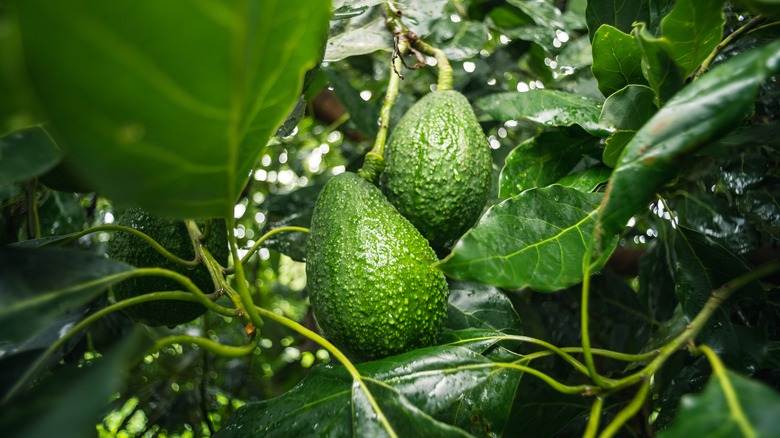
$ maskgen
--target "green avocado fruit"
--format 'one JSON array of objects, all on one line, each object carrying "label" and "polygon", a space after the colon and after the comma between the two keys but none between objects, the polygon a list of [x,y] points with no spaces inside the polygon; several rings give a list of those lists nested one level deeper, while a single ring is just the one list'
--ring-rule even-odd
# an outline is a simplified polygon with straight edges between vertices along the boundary
[{"label": "green avocado fruit", "polygon": [[[191,270],[167,259],[156,251],[146,242],[137,236],[124,232],[116,232],[109,243],[108,252],[109,257],[137,267],[158,267],[168,269],[189,277],[197,287],[207,294],[214,291],[214,284],[206,267],[202,264]],[[131,227],[148,235],[172,253],[185,260],[192,260],[194,256],[194,248],[188,232],[183,221],[158,217],[136,208],[130,208],[120,217],[119,224]],[[167,300],[162,300],[135,305],[124,309],[125,313],[135,320],[150,326],[166,326],[171,327],[191,321],[205,313],[206,309],[202,304],[194,302]],[[174,280],[157,276],[143,276],[130,278],[113,286],[113,293],[116,300],[122,300],[153,292],[166,291],[186,290],[184,286]],[[227,266],[229,249],[225,219],[213,219],[211,231],[204,245],[222,266]],[[198,222],[199,227],[203,230],[203,222]]]},{"label": "green avocado fruit", "polygon": [[446,318],[449,290],[444,275],[432,265],[437,261],[435,253],[417,229],[390,204],[377,187],[353,173],[348,172],[333,177],[324,187],[317,199],[313,213],[307,249],[306,269],[309,294],[314,314],[324,336],[355,360],[372,360],[430,345],[436,341]]},{"label": "green avocado fruit", "polygon": [[489,196],[492,179],[492,158],[488,142],[467,99],[457,91],[448,90],[431,92],[414,104],[401,119],[391,134],[384,152],[386,166],[380,177],[380,187],[390,201],[422,234],[438,253],[446,252],[479,218]]}]

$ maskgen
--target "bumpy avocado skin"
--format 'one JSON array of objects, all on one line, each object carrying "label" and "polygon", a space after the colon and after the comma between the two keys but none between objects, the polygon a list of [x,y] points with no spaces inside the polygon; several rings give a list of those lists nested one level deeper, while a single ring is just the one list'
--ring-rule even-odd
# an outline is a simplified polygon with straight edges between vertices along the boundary
[{"label": "bumpy avocado skin", "polygon": [[386,167],[380,178],[381,189],[390,201],[430,242],[433,248],[439,253],[446,252],[478,219],[487,201],[492,179],[492,159],[488,142],[467,99],[457,91],[449,90],[429,93],[413,105],[401,119],[391,135],[384,151]]},{"label": "bumpy avocado skin", "polygon": [[[116,232],[109,243],[108,253],[110,257],[137,267],[159,267],[169,269],[187,276],[205,293],[214,292],[214,284],[205,266],[201,265],[192,270],[171,262],[153,249],[142,239],[125,232]],[[119,220],[119,224],[134,228],[147,234],[172,253],[186,260],[194,259],[194,249],[183,221],[166,219],[151,215],[140,209],[133,208],[126,211]],[[139,304],[123,309],[131,318],[150,326],[166,326],[171,327],[191,321],[204,313],[207,309],[199,303],[167,300]],[[113,289],[114,296],[118,301],[153,292],[164,291],[185,290],[183,286],[170,279],[154,276],[132,277],[115,285]],[[220,264],[226,266],[229,252],[225,219],[213,219],[210,235],[205,245]],[[202,230],[204,224],[198,223]]]},{"label": "bumpy avocado skin", "polygon": [[438,260],[433,250],[415,227],[399,214],[376,187],[354,173],[343,173],[331,179],[322,190],[314,209],[307,248],[307,283],[314,314],[326,338],[355,360],[371,360],[430,345],[437,339],[446,317],[449,290],[444,275],[431,265]]}]

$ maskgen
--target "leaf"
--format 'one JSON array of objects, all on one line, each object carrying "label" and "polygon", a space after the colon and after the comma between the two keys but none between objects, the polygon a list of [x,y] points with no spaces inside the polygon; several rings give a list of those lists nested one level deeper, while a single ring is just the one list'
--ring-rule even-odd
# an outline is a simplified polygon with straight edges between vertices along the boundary
[{"label": "leaf", "polygon": [[777,435],[776,417],[780,411],[780,395],[768,386],[744,377],[729,370],[725,370],[722,374],[713,374],[703,391],[696,395],[683,397],[677,417],[669,428],[659,433],[659,437],[666,438],[700,436],[715,437],[749,436],[758,437],[773,437]]},{"label": "leaf", "polygon": [[540,89],[527,92],[503,92],[490,95],[477,99],[476,106],[497,121],[504,121],[526,119],[545,127],[557,127],[578,125],[593,135],[602,136],[608,135],[608,130],[597,123],[600,113],[600,105],[598,101],[581,95],[555,90]]},{"label": "leaf", "polygon": [[1,341],[13,342],[33,336],[67,310],[85,303],[93,298],[112,284],[127,277],[118,274],[132,270],[131,266],[84,252],[58,249],[27,249],[6,247],[0,249],[0,327]]},{"label": "leaf", "polygon": [[[678,226],[674,242],[675,292],[687,321],[691,321],[701,310],[713,291],[730,281],[747,273],[750,269],[739,257],[700,233]],[[738,299],[744,299],[752,297],[762,297],[761,287],[757,282],[753,282],[740,289],[734,298],[721,305],[720,311],[713,315],[699,336],[699,341],[710,345],[731,367],[747,372],[754,370],[761,361],[764,353],[763,345],[757,345],[765,336],[755,327],[742,327],[732,323],[729,317],[730,309]]]},{"label": "leaf", "polygon": [[106,404],[121,388],[122,373],[143,356],[150,345],[148,340],[141,329],[136,329],[132,334],[106,355],[80,367],[74,367],[54,376],[33,389],[31,393],[5,406],[0,417],[0,428],[15,437],[28,437],[32,438],[46,436],[71,437],[80,437],[94,435],[95,427]]},{"label": "leaf", "polygon": [[598,30],[604,24],[612,26],[627,34],[632,29],[634,22],[648,22],[650,18],[649,0],[588,0],[586,12],[586,19],[589,31],[591,41],[593,41]]},{"label": "leaf", "polygon": [[476,328],[494,330],[502,334],[519,335],[523,333],[520,319],[510,300],[495,287],[477,283],[451,282],[446,328],[453,330]]},{"label": "leaf", "polygon": [[63,156],[49,135],[42,127],[37,126],[14,132],[1,138],[0,139],[0,184],[4,184],[27,180],[43,174],[57,164]]},{"label": "leaf", "polygon": [[[595,223],[596,210],[602,198],[602,193],[583,193],[576,190],[554,185],[544,188],[528,190],[489,209],[477,225],[461,238],[450,255],[440,262],[439,268],[450,277],[461,280],[473,280],[503,288],[517,289],[529,287],[538,292],[553,292],[578,283],[582,280],[583,258],[589,248]],[[602,256],[593,269],[595,273],[606,261],[606,257]],[[617,242],[614,238],[609,244],[608,254]]]},{"label": "leaf", "polygon": [[499,197],[507,198],[520,193],[525,190],[538,187],[544,187],[556,182],[561,178],[567,175],[583,158],[587,153],[595,151],[598,145],[598,139],[587,134],[579,128],[559,130],[543,133],[538,136],[525,141],[507,155],[504,166],[499,177]]},{"label": "leaf", "polygon": [[[361,9],[367,12],[346,20],[335,22],[331,29],[331,36],[328,41],[324,61],[333,62],[353,56],[357,56],[372,53],[379,50],[391,51],[393,47],[393,37],[391,32],[386,28],[384,8],[379,7],[372,9]],[[405,23],[414,33],[423,38],[429,35],[435,21],[440,18],[448,0],[399,0],[394,4],[403,14]],[[376,2],[358,2],[365,6]]]},{"label": "leaf", "polygon": [[656,106],[662,106],[683,87],[686,76],[683,68],[675,62],[672,44],[667,38],[655,38],[649,34],[644,25],[639,24],[632,33],[638,44],[642,57],[642,71],[650,86],[656,94]]},{"label": "leaf", "polygon": [[647,122],[626,147],[614,172],[607,190],[607,196],[600,209],[597,230],[598,238],[609,239],[621,230],[632,216],[644,210],[653,193],[677,173],[683,158],[734,129],[751,109],[755,95],[761,82],[780,69],[780,42],[775,42],[762,48],[743,53],[724,62],[685,88]]},{"label": "leaf", "polygon": [[626,146],[633,138],[636,134],[636,131],[623,131],[617,130],[605,141],[605,148],[603,152],[602,159],[603,163],[608,166],[613,168],[617,166],[619,159],[623,152]]},{"label": "leaf", "polygon": [[647,81],[643,75],[641,64],[642,60],[637,41],[630,35],[619,30],[605,23],[596,31],[592,43],[592,53],[593,59],[592,72],[598,81],[599,89],[605,96],[609,96],[628,85],[635,84],[646,85]]},{"label": "leaf", "polygon": [[[500,433],[506,420],[520,375],[518,371],[493,366],[491,361],[465,348],[445,346],[422,349],[357,366],[378,404],[399,436],[469,436],[462,430],[446,424],[452,424],[465,430],[479,433],[488,430]],[[385,435],[373,412],[368,406],[364,395],[359,394],[351,378],[341,366],[319,365],[297,386],[280,397],[246,405],[239,410],[216,436],[225,437],[254,435],[273,436],[289,436],[296,433],[341,436]]]},{"label": "leaf", "polygon": [[657,112],[657,108],[654,103],[655,93],[650,88],[643,85],[629,85],[608,97],[604,103],[599,123],[604,126],[623,131],[637,131]]},{"label": "leaf", "polygon": [[672,10],[661,22],[662,37],[670,42],[673,58],[683,69],[685,77],[690,76],[710,54],[721,41],[725,21],[722,11],[724,0],[677,0]]},{"label": "leaf", "polygon": [[591,192],[596,191],[598,187],[607,182],[613,170],[603,166],[594,166],[578,172],[572,173],[560,179],[556,184],[583,192]]},{"label": "leaf", "polygon": [[[454,35],[442,44],[441,43],[440,47],[450,61],[462,61],[476,56],[489,40],[489,30],[486,24],[478,21],[463,21]],[[452,20],[442,20],[438,21],[452,23]]]},{"label": "leaf", "polygon": [[564,28],[560,10],[550,3],[544,0],[509,0],[506,2],[520,10],[533,20],[537,25],[550,28]]},{"label": "leaf", "polygon": [[[290,112],[299,96],[305,71],[318,61],[320,46],[330,12],[329,2],[298,0],[284,2],[275,0],[245,2],[163,3],[154,0],[110,2],[95,0],[66,5],[34,0],[18,3],[25,53],[33,84],[56,130],[63,136],[65,152],[97,189],[117,202],[138,206],[160,215],[184,217],[225,216],[233,207],[267,141]],[[177,17],[175,22],[160,17]]]}]

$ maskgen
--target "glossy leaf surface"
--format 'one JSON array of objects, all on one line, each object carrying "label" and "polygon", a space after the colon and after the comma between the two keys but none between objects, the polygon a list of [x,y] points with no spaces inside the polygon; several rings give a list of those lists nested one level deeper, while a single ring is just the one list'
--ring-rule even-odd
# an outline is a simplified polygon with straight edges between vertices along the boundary
[{"label": "glossy leaf surface", "polygon": [[640,85],[629,85],[613,94],[607,98],[604,104],[600,118],[600,123],[605,126],[618,130],[625,131],[637,131],[657,112],[657,108],[654,103],[655,94],[651,89],[646,86]]},{"label": "glossy leaf surface", "polygon": [[750,436],[758,438],[777,436],[777,417],[780,404],[780,394],[768,386],[746,378],[729,370],[724,370],[723,375],[713,375],[702,392],[696,395],[685,396],[682,400],[677,421],[673,422],[670,428],[659,433],[658,437],[669,438],[698,436],[717,437]]},{"label": "glossy leaf surface", "polygon": [[2,248],[0,252],[0,331],[3,341],[16,341],[33,335],[53,321],[59,315],[69,309],[89,301],[112,284],[123,279],[123,275],[116,275],[132,270],[131,266],[84,252],[70,250],[42,249]]},{"label": "glossy leaf surface", "polygon": [[[592,239],[598,206],[603,196],[597,193],[590,194],[554,185],[548,187],[526,191],[491,208],[476,225],[459,241],[451,254],[441,262],[440,267],[448,276],[463,280],[474,280],[500,287],[515,289],[529,287],[540,292],[553,292],[580,282],[582,278],[583,259]],[[611,251],[617,240],[612,239],[605,254]],[[606,261],[604,256],[596,265],[596,270]]]},{"label": "glossy leaf surface", "polygon": [[585,155],[596,150],[598,142],[598,138],[585,134],[581,129],[569,129],[543,133],[522,143],[508,154],[499,178],[499,197],[506,198],[518,194],[527,189],[546,186],[556,182],[570,172]]},{"label": "glossy leaf surface", "polygon": [[504,334],[517,335],[522,335],[522,327],[520,319],[511,302],[504,294],[494,287],[477,283],[459,282],[451,282],[450,287],[448,314],[445,327],[454,330],[473,328],[490,329]]},{"label": "glossy leaf surface", "polygon": [[[378,404],[399,436],[469,436],[465,431],[501,430],[508,415],[510,403],[520,377],[520,372],[507,369],[496,369],[491,361],[465,348],[443,346],[422,349],[357,366]],[[310,375],[292,390],[277,398],[243,406],[217,436],[223,437],[244,436],[248,434],[262,434],[266,436],[287,436],[291,433],[309,434],[314,429],[318,435],[359,436],[385,436],[385,432],[371,409],[365,396],[341,366],[322,365],[313,369]],[[464,429],[459,429],[446,424],[453,424]]]},{"label": "glossy leaf surface", "polygon": [[504,92],[483,97],[476,101],[476,106],[497,121],[503,121],[525,119],[546,127],[563,127],[578,125],[590,133],[597,135],[607,135],[608,131],[598,123],[600,111],[600,103],[592,98],[576,94],[553,90],[540,89],[523,93],[517,92]]},{"label": "glossy leaf surface", "polygon": [[650,86],[656,94],[656,106],[662,106],[676,93],[683,87],[686,76],[683,68],[675,62],[672,43],[667,39],[654,37],[649,33],[644,25],[640,24],[633,30],[632,34],[635,38],[642,55],[642,71]]},{"label": "glossy leaf surface", "polygon": [[[185,217],[224,216],[230,212],[248,178],[249,172],[268,140],[289,113],[300,95],[304,72],[315,64],[330,10],[329,2],[314,1],[186,2],[128,1],[116,2],[88,1],[66,4],[32,0],[18,3],[25,53],[32,80],[51,121],[65,141],[66,153],[98,190],[118,202],[138,206],[161,215]],[[190,24],[171,33],[169,16]]]},{"label": "glossy leaf surface", "polygon": [[566,187],[572,188],[579,191],[586,192],[590,192],[594,191],[600,186],[608,181],[613,170],[603,166],[594,166],[581,171],[572,173],[558,180],[557,184]]},{"label": "glossy leaf surface", "polygon": [[671,11],[662,21],[661,26],[662,36],[670,42],[673,56],[676,63],[682,67],[686,77],[692,74],[704,60],[720,42],[723,34],[724,17],[722,11],[724,0],[678,0]]},{"label": "glossy leaf surface", "polygon": [[753,99],[761,82],[780,69],[780,42],[776,42],[762,48],[750,51],[726,61],[681,91],[649,121],[642,128],[626,147],[611,179],[606,198],[599,214],[598,235],[603,239],[609,239],[623,228],[631,216],[642,211],[654,192],[677,172],[684,157],[735,128],[752,108]]},{"label": "glossy leaf surface", "polygon": [[619,30],[612,26],[605,24],[600,27],[596,33],[592,42],[592,48],[593,60],[592,71],[598,82],[599,90],[607,97],[628,85],[635,84],[646,84],[647,82],[642,72],[641,63],[642,59],[637,42],[632,36]]}]

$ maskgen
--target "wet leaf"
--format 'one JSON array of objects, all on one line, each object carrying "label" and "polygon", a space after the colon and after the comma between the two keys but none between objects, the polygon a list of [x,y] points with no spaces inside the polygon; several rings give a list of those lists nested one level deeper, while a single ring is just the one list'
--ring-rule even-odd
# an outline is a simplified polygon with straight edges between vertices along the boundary
[{"label": "wet leaf", "polygon": [[529,120],[545,127],[561,127],[578,125],[593,135],[603,136],[608,135],[608,130],[600,125],[598,121],[601,109],[598,101],[581,95],[555,90],[539,89],[523,93],[519,92],[506,92],[489,95],[476,100],[476,106],[497,121],[505,121],[523,119]]},{"label": "wet leaf", "polygon": [[36,126],[15,132],[0,138],[0,184],[4,184],[27,180],[43,174],[55,166],[61,160],[62,155],[54,142],[46,131],[41,127]]},{"label": "wet leaf", "polygon": [[[464,430],[476,433],[492,430],[500,433],[507,418],[512,399],[520,377],[520,372],[504,368],[496,368],[491,361],[465,348],[448,346],[441,346],[422,349],[377,361],[359,364],[358,368],[378,404],[399,436],[469,436]],[[280,397],[246,405],[239,410],[217,436],[226,437],[262,434],[266,436],[288,436],[295,433],[310,434],[314,429],[318,435],[361,436],[365,433],[385,435],[364,395],[360,393],[342,366],[318,365],[300,384]]]},{"label": "wet leaf", "polygon": [[723,34],[723,27],[725,22],[722,11],[724,0],[677,0],[671,12],[662,20],[661,29],[663,38],[670,42],[672,55],[675,62],[683,68],[683,76],[688,76],[692,74],[720,42]]},{"label": "wet leaf", "polygon": [[538,187],[544,187],[556,182],[571,172],[586,154],[597,151],[598,139],[587,134],[578,128],[559,130],[543,133],[538,136],[525,141],[507,155],[504,166],[499,176],[499,197],[507,198],[520,193],[525,190]]},{"label": "wet leaf", "polygon": [[125,278],[120,273],[130,271],[133,267],[106,258],[79,251],[55,249],[28,249],[7,247],[0,249],[0,333],[4,342],[13,342],[33,336],[67,310],[85,303],[103,291],[110,285]]},{"label": "wet leaf", "polygon": [[[154,1],[116,2],[89,1],[66,5],[33,0],[18,3],[18,9],[27,64],[36,91],[57,132],[62,135],[65,152],[94,187],[117,202],[139,206],[160,215],[184,217],[220,217],[230,213],[269,137],[275,132],[298,100],[305,71],[316,63],[330,12],[330,3],[310,0],[201,3],[181,2],[170,4]],[[158,19],[167,15],[190,24],[171,32],[170,21]]]},{"label": "wet leaf", "polygon": [[[583,258],[589,247],[594,230],[596,211],[603,195],[598,193],[583,193],[576,190],[555,185],[544,188],[528,190],[492,207],[483,217],[457,244],[451,254],[440,263],[440,268],[450,277],[462,280],[474,280],[499,287],[514,289],[528,287],[540,292],[553,292],[578,283],[582,280]],[[596,264],[595,271],[602,267],[607,258],[603,256]],[[605,253],[610,253],[617,241],[612,239]]]},{"label": "wet leaf", "polygon": [[715,437],[747,436],[760,437],[773,437],[777,435],[776,417],[780,411],[780,394],[766,385],[746,378],[729,370],[723,370],[723,374],[713,374],[701,394],[683,397],[677,417],[668,429],[659,433],[659,437],[666,438],[700,436]]},{"label": "wet leaf", "polygon": [[462,61],[476,56],[488,41],[488,35],[489,33],[487,25],[479,21],[463,21],[456,23],[448,19],[443,19],[436,22],[433,31],[436,39],[438,43],[437,47],[443,50],[445,54],[450,61]]},{"label": "wet leaf", "polygon": [[611,25],[604,24],[596,32],[592,44],[593,63],[592,71],[599,84],[599,89],[605,96],[609,96],[628,85],[635,84],[646,84],[647,82],[642,72],[641,63],[641,56],[637,42],[634,37],[617,29]]},{"label": "wet leaf", "polygon": [[[351,18],[334,22],[328,42],[324,61],[333,62],[353,56],[368,54],[380,50],[390,51],[393,47],[393,38],[391,32],[386,28],[384,7],[380,6],[367,10],[362,8],[377,2],[360,2],[359,7],[350,6],[351,10],[358,13]],[[435,21],[441,17],[447,0],[400,0],[394,3],[398,9],[403,11],[404,23],[421,38],[428,36]]]},{"label": "wet leaf", "polygon": [[677,173],[685,157],[735,128],[750,110],[759,85],[765,79],[780,69],[780,42],[776,42],[762,48],[749,51],[734,57],[724,62],[685,88],[647,122],[626,147],[613,174],[607,191],[608,195],[601,207],[598,222],[598,237],[608,239],[621,230],[632,216],[643,211],[653,193]]},{"label": "wet leaf", "polygon": [[519,335],[523,333],[520,319],[511,302],[504,294],[494,287],[478,283],[460,282],[450,282],[450,289],[448,313],[446,327],[452,330],[474,328],[495,330],[500,333],[512,335]]}]

